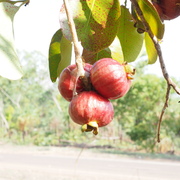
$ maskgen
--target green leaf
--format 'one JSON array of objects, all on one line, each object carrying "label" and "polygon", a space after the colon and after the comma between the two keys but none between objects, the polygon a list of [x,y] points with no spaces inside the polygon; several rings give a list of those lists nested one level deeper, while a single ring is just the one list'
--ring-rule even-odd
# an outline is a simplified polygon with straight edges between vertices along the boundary
[{"label": "green leaf", "polygon": [[158,13],[155,8],[152,4],[152,3],[147,0],[139,0],[137,1],[142,11],[144,16],[150,27],[153,33],[158,39],[162,39],[163,37],[165,28],[163,22],[162,22]]},{"label": "green leaf", "polygon": [[140,52],[142,48],[144,36],[144,34],[139,34],[134,26],[134,23],[131,15],[129,11],[126,7],[122,6],[121,5],[121,10],[120,25],[117,36],[118,36],[119,39],[121,44],[124,57],[124,61],[129,62],[135,61]]},{"label": "green leaf", "polygon": [[71,42],[64,37],[60,28],[53,36],[51,40],[51,42],[49,48],[49,65],[50,77],[52,82],[55,82],[57,78],[60,74],[62,70],[70,64],[71,60],[72,46]]},{"label": "green leaf", "polygon": [[58,66],[57,75],[58,76],[59,76],[63,69],[67,67],[67,66],[71,64],[72,56],[73,54],[74,56],[72,57],[75,57],[75,55],[73,51],[72,50],[72,43],[63,36],[60,43],[61,56],[61,60]]},{"label": "green leaf", "polygon": [[145,42],[146,50],[148,57],[148,64],[154,64],[156,62],[158,55],[157,54],[157,50],[156,50],[153,42],[148,33],[146,31],[145,36]]},{"label": "green leaf", "polygon": [[94,63],[98,60],[104,58],[111,58],[115,60],[121,62],[119,63],[123,63],[124,61],[123,55],[120,43],[117,37],[116,37],[110,46],[104,49],[103,50],[96,53],[91,51],[89,51],[85,49],[83,51],[83,58],[87,64],[88,63],[92,64]]},{"label": "green leaf", "polygon": [[[99,1],[95,0],[90,0],[86,1],[82,0],[70,0],[69,2],[74,19],[79,40],[80,41],[81,41],[83,47],[89,51],[98,52],[109,46],[113,41],[116,36],[119,25],[120,11],[120,7],[119,0],[103,0]],[[71,40],[71,35],[70,33],[66,15],[63,7],[61,10],[60,17],[60,21],[61,27],[63,31],[64,36],[68,39]]]},{"label": "green leaf", "polygon": [[61,30],[58,30],[53,36],[51,40],[51,42],[49,48],[49,65],[50,77],[52,82],[55,82],[58,76],[58,72],[57,74],[59,62],[61,61],[61,55],[60,46],[60,42],[62,38],[63,35]]},{"label": "green leaf", "polygon": [[23,75],[22,69],[20,64],[19,59],[16,52],[14,39],[13,24],[14,17],[20,7],[5,2],[1,2],[0,5],[0,22],[1,26],[0,31],[0,76],[2,76],[9,79],[14,80],[20,79]]}]

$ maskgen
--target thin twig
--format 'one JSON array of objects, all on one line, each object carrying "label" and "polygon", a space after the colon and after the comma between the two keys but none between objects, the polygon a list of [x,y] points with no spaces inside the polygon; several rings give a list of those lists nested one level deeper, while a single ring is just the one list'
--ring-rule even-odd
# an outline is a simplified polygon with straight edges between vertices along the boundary
[{"label": "thin twig", "polygon": [[166,109],[168,106],[169,97],[170,93],[171,86],[169,84],[167,87],[166,96],[166,100],[165,100],[163,108],[161,112],[157,127],[157,142],[160,142],[160,132],[161,124],[163,117],[164,114]]},{"label": "thin twig", "polygon": [[[72,37],[72,41],[74,46],[75,56],[77,68],[77,75],[76,82],[79,77],[84,77],[85,75],[85,71],[83,66],[82,53],[82,48],[81,44],[78,40],[78,38],[77,34],[76,29],[73,18],[71,13],[69,4],[68,0],[64,0],[64,3],[67,17],[71,33]],[[75,94],[76,88],[76,84],[75,82],[74,93],[72,94]]]},{"label": "thin twig", "polygon": [[165,63],[163,57],[160,44],[159,43],[157,39],[154,35],[150,27],[143,14],[143,13],[140,8],[137,2],[137,0],[131,0],[132,3],[135,8],[136,12],[140,18],[145,28],[145,30],[149,35],[152,40],[157,51],[157,52],[159,59],[160,64],[163,75],[167,83],[166,99],[165,100],[164,106],[162,110],[158,124],[157,141],[160,142],[160,127],[164,113],[166,109],[168,106],[169,97],[170,93],[171,87],[175,90],[176,93],[180,95],[180,90],[178,86],[173,81],[169,76],[168,72],[167,71]]}]

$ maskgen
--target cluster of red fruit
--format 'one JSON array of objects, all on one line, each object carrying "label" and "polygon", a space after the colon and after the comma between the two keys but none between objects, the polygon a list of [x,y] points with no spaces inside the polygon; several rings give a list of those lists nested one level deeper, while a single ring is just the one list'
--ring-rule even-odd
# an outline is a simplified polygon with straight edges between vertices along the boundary
[{"label": "cluster of red fruit", "polygon": [[[78,124],[82,125],[82,131],[93,131],[94,135],[98,134],[98,127],[104,126],[108,124],[112,121],[114,114],[114,109],[112,104],[109,100],[119,98],[123,96],[127,93],[130,88],[132,76],[134,73],[134,69],[132,69],[130,65],[121,64],[118,62],[110,58],[102,58],[92,65],[85,63],[84,67],[86,79],[89,79],[88,84],[84,83],[82,78],[77,78],[77,69],[75,64],[71,65],[64,69],[60,75],[59,79],[58,88],[62,96],[68,101],[70,101],[69,110],[69,114],[73,121]],[[73,94],[75,87],[76,93],[75,97]]]},{"label": "cluster of red fruit", "polygon": [[162,20],[171,20],[179,16],[180,14],[180,0],[152,0],[153,4],[154,5]]}]

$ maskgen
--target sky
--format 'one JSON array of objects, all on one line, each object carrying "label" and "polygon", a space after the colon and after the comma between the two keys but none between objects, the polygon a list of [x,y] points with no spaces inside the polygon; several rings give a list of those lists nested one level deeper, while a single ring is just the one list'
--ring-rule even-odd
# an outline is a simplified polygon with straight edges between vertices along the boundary
[{"label": "sky", "polygon": [[[41,52],[44,56],[48,57],[48,51],[50,42],[53,35],[60,27],[59,22],[59,11],[63,0],[53,0],[49,1],[39,0],[31,0],[29,5],[25,7],[21,7],[15,17],[14,21],[15,37],[16,47],[19,51],[24,50],[28,52],[37,51]],[[176,79],[180,80],[180,21],[180,17],[170,21],[165,21],[165,34],[161,46],[163,55],[169,75],[176,78]],[[148,72],[158,74],[156,75],[162,76],[162,73],[160,67],[158,60],[154,65],[148,65]]]}]

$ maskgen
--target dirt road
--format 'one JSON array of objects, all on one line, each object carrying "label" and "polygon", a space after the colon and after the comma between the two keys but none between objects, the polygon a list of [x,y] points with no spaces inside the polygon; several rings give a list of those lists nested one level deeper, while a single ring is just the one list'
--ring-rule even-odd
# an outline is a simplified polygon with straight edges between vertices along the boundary
[{"label": "dirt road", "polygon": [[51,148],[19,147],[15,147],[4,148],[0,147],[0,180],[93,180],[151,180],[180,180],[180,163],[178,162],[163,161],[147,160],[133,159],[127,158],[121,156],[93,153],[84,149],[81,153],[81,149],[63,148]]}]

